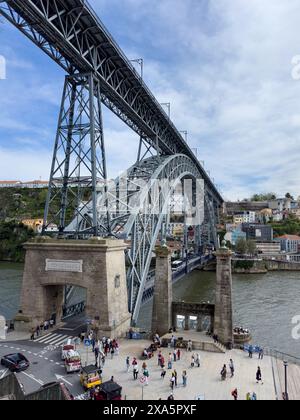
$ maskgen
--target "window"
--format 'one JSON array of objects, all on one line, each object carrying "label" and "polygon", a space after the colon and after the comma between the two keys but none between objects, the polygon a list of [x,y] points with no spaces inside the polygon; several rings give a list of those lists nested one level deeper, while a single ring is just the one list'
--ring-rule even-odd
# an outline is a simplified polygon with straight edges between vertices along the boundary
[{"label": "window", "polygon": [[120,275],[119,274],[115,276],[115,286],[116,290],[118,288],[120,288]]}]

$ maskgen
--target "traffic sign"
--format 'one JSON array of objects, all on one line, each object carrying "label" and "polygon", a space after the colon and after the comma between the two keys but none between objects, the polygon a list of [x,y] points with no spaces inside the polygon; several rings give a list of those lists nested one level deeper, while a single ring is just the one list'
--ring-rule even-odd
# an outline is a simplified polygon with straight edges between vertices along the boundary
[{"label": "traffic sign", "polygon": [[144,376],[143,375],[140,379],[140,382],[143,386],[146,382],[146,377]]},{"label": "traffic sign", "polygon": [[91,341],[89,339],[85,339],[84,341],[84,345],[87,347],[90,347],[91,345]]}]

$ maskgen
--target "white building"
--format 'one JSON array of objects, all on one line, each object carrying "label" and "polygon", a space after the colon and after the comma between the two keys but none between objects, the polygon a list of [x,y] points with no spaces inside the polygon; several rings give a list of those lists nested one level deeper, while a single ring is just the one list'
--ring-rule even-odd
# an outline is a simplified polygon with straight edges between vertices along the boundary
[{"label": "white building", "polygon": [[250,211],[246,211],[242,213],[238,213],[234,215],[233,220],[234,224],[237,225],[245,223],[255,223],[256,221],[256,212]]}]

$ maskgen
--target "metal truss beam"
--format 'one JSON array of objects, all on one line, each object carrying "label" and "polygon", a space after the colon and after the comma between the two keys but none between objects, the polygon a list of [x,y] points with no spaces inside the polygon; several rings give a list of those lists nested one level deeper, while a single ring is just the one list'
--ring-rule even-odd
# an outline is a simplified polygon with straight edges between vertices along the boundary
[{"label": "metal truss beam", "polygon": [[[82,233],[79,229],[79,220],[85,220],[85,228],[92,235],[98,236],[99,232],[97,206],[97,185],[99,181],[107,180],[107,175],[101,106],[101,94],[99,81],[91,74],[67,76],[65,82],[54,150],[48,194],[44,217],[43,234],[51,223],[58,225],[60,234],[64,234],[66,226],[73,220],[78,221],[73,235],[78,235]],[[108,233],[110,229],[109,218],[106,213],[106,226]],[[89,217],[86,218],[87,207],[89,211]]]},{"label": "metal truss beam", "polygon": [[159,150],[163,155],[185,154],[195,163],[214,199],[221,204],[223,200],[210,178],[196,157],[170,119],[137,72],[116,43],[86,0],[0,0],[0,13],[56,62],[70,74],[93,72],[101,82],[101,99],[103,103],[152,147]]}]

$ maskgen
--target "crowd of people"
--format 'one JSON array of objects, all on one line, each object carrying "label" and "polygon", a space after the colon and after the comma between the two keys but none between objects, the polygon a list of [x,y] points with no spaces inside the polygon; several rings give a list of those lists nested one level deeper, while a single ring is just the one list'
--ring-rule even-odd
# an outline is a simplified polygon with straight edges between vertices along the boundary
[{"label": "crowd of people", "polygon": [[34,328],[31,329],[31,338],[29,338],[33,341],[40,336],[43,332],[47,332],[51,329],[53,329],[55,325],[55,320],[53,319],[49,319],[51,320],[47,320],[41,323]]}]

